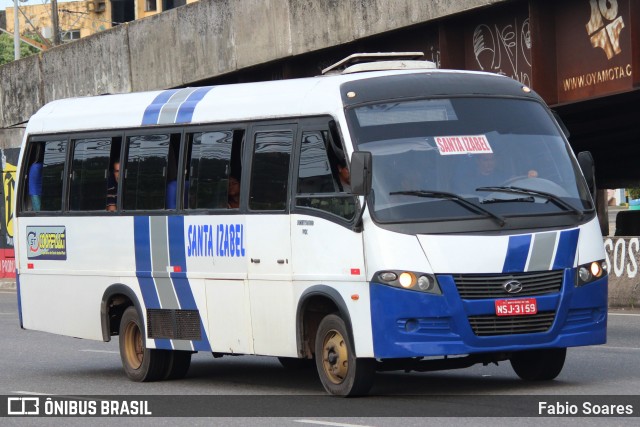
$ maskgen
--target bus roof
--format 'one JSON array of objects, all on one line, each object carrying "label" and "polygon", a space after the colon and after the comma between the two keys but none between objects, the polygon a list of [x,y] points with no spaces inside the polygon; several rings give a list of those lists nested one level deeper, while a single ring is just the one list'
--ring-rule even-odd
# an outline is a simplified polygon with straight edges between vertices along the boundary
[{"label": "bus roof", "polygon": [[[343,109],[345,104],[340,92],[341,84],[358,81],[362,83],[359,87],[369,88],[384,100],[385,91],[388,98],[394,98],[394,90],[384,90],[379,83],[387,76],[398,76],[412,74],[423,76],[428,74],[435,81],[422,89],[424,96],[437,94],[442,95],[467,93],[508,94],[515,91],[522,95],[522,84],[495,74],[452,70],[397,70],[367,72],[273,81],[187,88],[158,91],[62,99],[48,103],[32,116],[26,130],[27,134],[48,133],[175,124],[225,122],[328,114],[336,115]],[[375,79],[375,85],[366,85],[368,79]]]}]

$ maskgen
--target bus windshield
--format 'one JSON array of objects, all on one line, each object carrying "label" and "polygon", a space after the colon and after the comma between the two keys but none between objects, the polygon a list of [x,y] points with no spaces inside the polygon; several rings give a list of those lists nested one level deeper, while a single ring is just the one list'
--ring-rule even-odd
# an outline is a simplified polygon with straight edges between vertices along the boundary
[{"label": "bus windshield", "polygon": [[358,150],[371,152],[373,156],[372,216],[376,221],[384,223],[440,221],[453,218],[461,220],[485,217],[498,226],[504,225],[504,218],[545,214],[572,216],[582,220],[584,210],[592,210],[589,194],[577,166],[570,156],[568,146],[546,109],[539,103],[522,99],[471,97],[463,98],[390,101],[354,107],[347,112],[350,127]]}]

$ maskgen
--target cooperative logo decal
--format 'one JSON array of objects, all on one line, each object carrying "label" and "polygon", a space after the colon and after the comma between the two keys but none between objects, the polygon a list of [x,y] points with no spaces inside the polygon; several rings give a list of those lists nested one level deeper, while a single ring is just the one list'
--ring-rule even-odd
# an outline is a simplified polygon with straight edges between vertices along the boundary
[{"label": "cooperative logo decal", "polygon": [[27,258],[34,260],[67,260],[66,229],[64,226],[37,226],[35,227],[27,227]]},{"label": "cooperative logo decal", "polygon": [[600,48],[604,50],[608,60],[621,52],[620,43],[620,33],[625,26],[622,17],[618,15],[618,0],[590,0],[591,12],[591,16],[589,21],[586,25],[586,30],[590,38],[591,43],[594,48]]}]

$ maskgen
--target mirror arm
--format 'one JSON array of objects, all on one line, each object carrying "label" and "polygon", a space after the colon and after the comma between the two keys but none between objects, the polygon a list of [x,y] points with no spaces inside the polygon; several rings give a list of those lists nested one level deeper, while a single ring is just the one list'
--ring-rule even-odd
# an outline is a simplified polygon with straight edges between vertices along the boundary
[{"label": "mirror arm", "polygon": [[367,198],[365,195],[364,200],[364,201],[360,210],[353,225],[352,230],[353,231],[357,233],[361,233],[363,230],[363,223],[362,218],[366,208],[367,204]]}]

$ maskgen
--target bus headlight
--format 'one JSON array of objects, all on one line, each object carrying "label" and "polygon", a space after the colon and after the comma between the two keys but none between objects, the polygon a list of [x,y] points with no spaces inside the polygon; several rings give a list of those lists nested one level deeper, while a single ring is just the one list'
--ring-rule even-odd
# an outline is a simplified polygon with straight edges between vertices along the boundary
[{"label": "bus headlight", "polygon": [[599,279],[607,275],[607,270],[606,263],[602,260],[584,264],[579,266],[577,272],[576,282],[576,286],[581,286],[589,283]]},{"label": "bus headlight", "polygon": [[394,271],[385,271],[377,272],[372,281],[399,288],[439,295],[443,294],[435,276],[435,275],[426,273],[392,270]]}]

